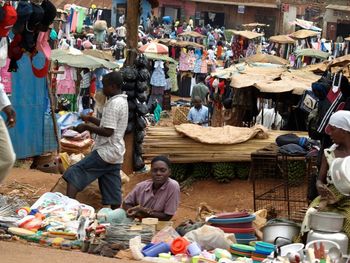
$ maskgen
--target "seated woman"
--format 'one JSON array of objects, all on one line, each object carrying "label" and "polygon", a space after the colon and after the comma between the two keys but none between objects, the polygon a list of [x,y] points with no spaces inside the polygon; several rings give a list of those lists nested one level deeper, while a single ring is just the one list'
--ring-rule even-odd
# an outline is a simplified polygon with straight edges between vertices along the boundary
[{"label": "seated woman", "polygon": [[168,177],[171,175],[170,162],[168,158],[164,156],[156,156],[151,162],[151,171],[152,179],[151,179],[138,183],[125,199],[122,206],[124,210],[126,210],[129,217],[137,218],[141,219],[147,217],[157,218],[161,221],[167,221],[171,219],[176,212],[179,205],[180,193],[180,188],[178,182]]},{"label": "seated woman", "polygon": [[341,194],[332,183],[329,174],[329,169],[332,163],[335,158],[342,158],[350,156],[350,111],[345,111],[341,110],[332,115],[326,128],[326,132],[331,138],[334,144],[329,148],[324,150],[324,154],[321,165],[318,179],[316,185],[318,191],[320,195],[312,202],[311,207],[318,208],[317,210],[340,213],[346,217],[344,222],[343,231],[350,237],[350,197]]}]

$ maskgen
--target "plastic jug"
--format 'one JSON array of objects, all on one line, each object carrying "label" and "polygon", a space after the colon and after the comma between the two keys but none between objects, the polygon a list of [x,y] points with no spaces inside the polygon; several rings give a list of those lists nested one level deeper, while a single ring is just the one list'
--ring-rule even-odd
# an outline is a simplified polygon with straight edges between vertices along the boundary
[{"label": "plastic jug", "polygon": [[164,242],[160,242],[162,243],[154,244],[154,245],[149,247],[142,251],[143,255],[149,257],[158,257],[159,254],[164,253],[168,253],[170,250],[170,245]]}]

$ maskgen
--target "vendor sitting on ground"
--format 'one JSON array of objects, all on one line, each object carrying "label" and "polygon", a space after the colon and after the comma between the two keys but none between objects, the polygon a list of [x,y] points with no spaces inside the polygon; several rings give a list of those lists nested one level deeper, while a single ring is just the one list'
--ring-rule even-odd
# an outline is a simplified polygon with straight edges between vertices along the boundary
[{"label": "vendor sitting on ground", "polygon": [[103,205],[110,205],[112,209],[119,208],[122,202],[120,169],[123,162],[123,157],[125,152],[124,135],[127,126],[128,118],[128,107],[127,96],[121,92],[122,76],[120,72],[112,72],[105,75],[102,80],[103,86],[103,93],[109,99],[104,106],[101,120],[91,116],[82,116],[82,119],[90,124],[85,123],[81,124],[74,129],[80,133],[87,131],[96,134],[95,144],[91,153],[82,160],[72,166],[64,173],[63,177],[67,183],[67,196],[71,198],[75,198],[78,192],[82,191],[87,186],[98,178]]},{"label": "vendor sitting on ground", "polygon": [[180,188],[178,182],[170,178],[171,171],[170,168],[170,162],[168,158],[163,156],[156,156],[151,162],[151,171],[152,179],[141,182],[136,185],[132,191],[128,194],[123,203],[123,208],[126,210],[129,217],[143,218],[150,217],[157,218],[161,221],[167,221],[171,219],[176,212],[179,204],[180,194]]},{"label": "vendor sitting on ground", "polygon": [[344,158],[350,155],[350,111],[341,110],[332,115],[326,128],[326,132],[331,138],[334,144],[329,148],[324,150],[322,161],[316,186],[320,196],[315,199],[311,204],[310,207],[317,208],[318,210],[339,213],[345,216],[345,219],[343,227],[343,231],[350,237],[350,197],[342,194],[339,191],[334,185],[331,180],[329,170],[333,161],[337,158]]},{"label": "vendor sitting on ground", "polygon": [[192,102],[194,106],[191,108],[189,112],[187,117],[188,121],[194,124],[196,124],[207,127],[208,125],[209,119],[208,121],[209,116],[208,109],[206,106],[202,105],[202,99],[198,96],[196,96],[193,100]]}]

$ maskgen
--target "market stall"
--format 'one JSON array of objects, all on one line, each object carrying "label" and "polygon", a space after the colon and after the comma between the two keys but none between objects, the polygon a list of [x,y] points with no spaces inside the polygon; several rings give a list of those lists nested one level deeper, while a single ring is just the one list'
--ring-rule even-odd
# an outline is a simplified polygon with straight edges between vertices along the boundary
[{"label": "market stall", "polygon": [[227,31],[232,33],[233,37],[231,41],[231,46],[234,60],[237,61],[242,57],[248,57],[256,54],[261,52],[261,49],[259,52],[258,48],[260,48],[261,41],[261,37],[265,36],[263,35],[265,34],[249,31],[227,30]]},{"label": "market stall", "polygon": [[296,63],[295,61],[294,67],[296,68],[300,68],[306,65],[315,64],[319,62],[321,62],[327,59],[330,55],[328,52],[324,52],[319,50],[308,48],[306,49],[297,50],[293,53],[295,53]]},{"label": "market stall", "polygon": [[276,52],[276,55],[283,58],[288,59],[293,52],[295,45],[296,41],[294,39],[287,35],[275,35],[277,36],[272,36],[269,38],[270,44],[268,48],[269,53],[273,52],[272,51]]}]

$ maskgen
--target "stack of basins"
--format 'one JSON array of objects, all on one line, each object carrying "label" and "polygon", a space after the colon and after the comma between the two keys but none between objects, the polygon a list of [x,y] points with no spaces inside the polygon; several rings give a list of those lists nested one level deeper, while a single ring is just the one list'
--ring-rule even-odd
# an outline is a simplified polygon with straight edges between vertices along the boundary
[{"label": "stack of basins", "polygon": [[255,250],[256,251],[252,252],[251,258],[252,258],[254,263],[258,263],[261,262],[268,257],[271,253],[275,251],[275,246],[272,244],[264,242],[258,241],[260,242],[256,242],[255,246]]},{"label": "stack of basins", "polygon": [[208,221],[213,226],[217,227],[221,229],[226,233],[234,233],[238,244],[248,244],[252,241],[256,241],[255,231],[253,227],[252,223],[255,219],[255,215],[250,214],[246,212],[235,212],[231,213],[226,213],[218,214],[217,217],[213,218]]},{"label": "stack of basins", "polygon": [[235,257],[242,257],[251,258],[252,254],[253,253],[255,252],[255,248],[251,246],[247,245],[239,244],[232,244],[230,248],[230,251],[234,258]]}]

